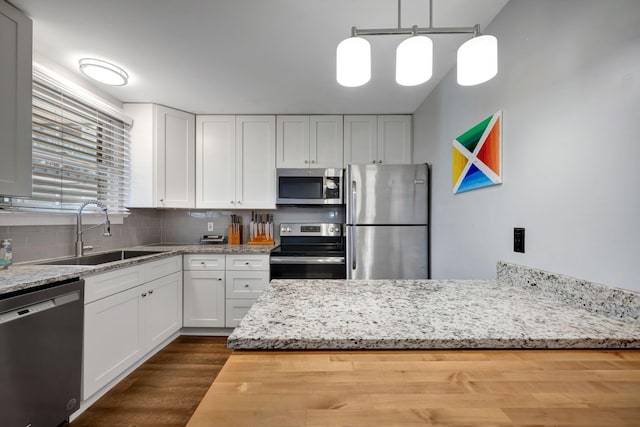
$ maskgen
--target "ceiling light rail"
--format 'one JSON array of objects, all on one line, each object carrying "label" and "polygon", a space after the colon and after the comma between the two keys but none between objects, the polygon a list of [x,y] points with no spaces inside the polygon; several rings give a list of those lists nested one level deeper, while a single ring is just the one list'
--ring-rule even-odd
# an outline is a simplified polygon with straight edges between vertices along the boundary
[{"label": "ceiling light rail", "polygon": [[472,27],[436,27],[420,28],[416,26],[409,28],[393,28],[371,29],[359,29],[355,27],[352,27],[351,32],[351,37],[366,36],[391,35],[412,35],[435,34],[472,34],[474,38],[480,34],[480,25],[478,24]]},{"label": "ceiling light rail", "polygon": [[336,52],[336,79],[339,84],[346,87],[357,87],[365,84],[371,79],[371,46],[363,36],[407,35],[411,36],[401,42],[396,51],[396,82],[403,86],[415,86],[426,82],[431,78],[433,70],[433,42],[425,35],[442,34],[469,34],[473,37],[461,45],[457,53],[457,82],[463,86],[471,86],[486,82],[497,74],[497,39],[490,35],[481,35],[479,24],[469,27],[433,27],[433,15],[432,0],[429,0],[429,28],[419,28],[416,24],[410,28],[401,28],[401,0],[398,0],[398,28],[374,28],[370,29],[351,27],[351,36],[338,44]]}]

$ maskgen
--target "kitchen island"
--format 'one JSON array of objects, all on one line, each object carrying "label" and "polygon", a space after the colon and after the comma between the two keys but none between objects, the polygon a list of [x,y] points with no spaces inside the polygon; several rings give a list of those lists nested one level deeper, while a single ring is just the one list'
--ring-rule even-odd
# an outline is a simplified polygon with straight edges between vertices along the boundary
[{"label": "kitchen island", "polygon": [[314,426],[337,425],[366,426],[380,425],[499,426],[547,425],[580,426],[632,426],[640,419],[640,351],[640,294],[512,264],[498,263],[497,281],[458,280],[390,281],[299,280],[273,281],[227,341],[234,351],[189,421],[188,427],[223,426]]},{"label": "kitchen island", "polygon": [[[501,349],[640,348],[640,326],[637,322],[637,313],[628,310],[636,308],[639,295],[611,288],[624,293],[619,301],[594,301],[603,291],[570,295],[540,291],[544,284],[530,286],[514,284],[503,277],[495,281],[455,280],[274,280],[228,339],[228,347],[242,350],[333,350],[338,349],[377,350],[400,349],[453,349],[468,348]],[[618,302],[627,306],[622,308],[615,306]],[[570,282],[562,290],[574,286]]]}]

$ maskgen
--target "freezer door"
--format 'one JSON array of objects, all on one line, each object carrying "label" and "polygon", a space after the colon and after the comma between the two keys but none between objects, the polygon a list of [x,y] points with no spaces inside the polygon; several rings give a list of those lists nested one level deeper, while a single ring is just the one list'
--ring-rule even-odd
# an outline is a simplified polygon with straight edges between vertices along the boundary
[{"label": "freezer door", "polygon": [[347,214],[346,223],[355,225],[372,224],[386,225],[405,224],[427,224],[428,200],[428,167],[425,163],[414,165],[348,165],[346,183],[348,191],[345,195],[347,207]]},{"label": "freezer door", "polygon": [[346,226],[347,248],[347,279],[424,279],[428,278],[427,226]]}]

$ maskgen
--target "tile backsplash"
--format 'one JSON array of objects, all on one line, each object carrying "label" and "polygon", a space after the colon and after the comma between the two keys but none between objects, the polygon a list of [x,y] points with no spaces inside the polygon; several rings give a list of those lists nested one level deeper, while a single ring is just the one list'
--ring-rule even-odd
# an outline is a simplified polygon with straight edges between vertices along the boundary
[{"label": "tile backsplash", "polygon": [[[14,262],[22,262],[50,258],[64,257],[74,254],[76,236],[75,225],[35,225],[31,226],[0,226],[0,239],[12,239]],[[82,233],[84,244],[94,246],[94,252],[158,242],[161,238],[161,211],[149,209],[132,209],[130,215],[124,219],[124,224],[111,224],[112,237],[102,237],[103,228],[100,226]],[[91,226],[86,224],[85,229]]]},{"label": "tile backsplash", "polygon": [[[162,229],[162,241],[168,243],[197,243],[203,235],[210,234],[228,235],[231,214],[240,215],[244,225],[250,224],[251,216],[251,211],[192,210],[163,210],[161,215]],[[276,243],[279,239],[277,225],[284,222],[329,222],[344,223],[344,207],[317,207],[313,206],[303,207],[286,206],[273,210],[255,210],[262,214],[272,214],[276,225]],[[247,243],[248,233],[248,227],[244,226],[243,231],[243,243]],[[207,226],[209,222],[213,222],[213,231],[209,232]]]},{"label": "tile backsplash", "polygon": [[[249,224],[252,212],[247,210],[236,211],[183,209],[169,210],[145,209],[131,209],[131,214],[125,219],[123,224],[111,224],[112,237],[102,237],[102,226],[83,232],[84,244],[93,246],[95,252],[160,242],[171,243],[197,243],[204,234],[221,234],[227,236],[231,214],[242,216],[243,225]],[[73,255],[75,250],[75,225],[34,225],[32,226],[0,226],[0,239],[13,239],[14,262],[24,262]],[[344,223],[344,207],[325,207],[307,206],[301,207],[287,206],[272,210],[257,210],[255,212],[273,214],[276,227],[276,242],[280,241],[276,226],[283,222],[327,222]],[[248,227],[244,228],[243,242],[247,243]],[[214,230],[210,233],[207,226],[209,222],[213,222]]]}]

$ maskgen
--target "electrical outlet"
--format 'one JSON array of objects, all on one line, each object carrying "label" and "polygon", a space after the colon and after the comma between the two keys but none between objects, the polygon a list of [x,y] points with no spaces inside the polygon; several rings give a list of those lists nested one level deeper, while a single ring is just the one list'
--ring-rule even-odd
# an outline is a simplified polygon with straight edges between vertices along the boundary
[{"label": "electrical outlet", "polygon": [[214,230],[214,223],[212,222],[208,222],[207,225],[207,231],[209,232],[213,232]]},{"label": "electrical outlet", "polygon": [[514,236],[513,238],[514,252],[524,253],[525,251],[525,229],[523,228],[514,228]]}]

